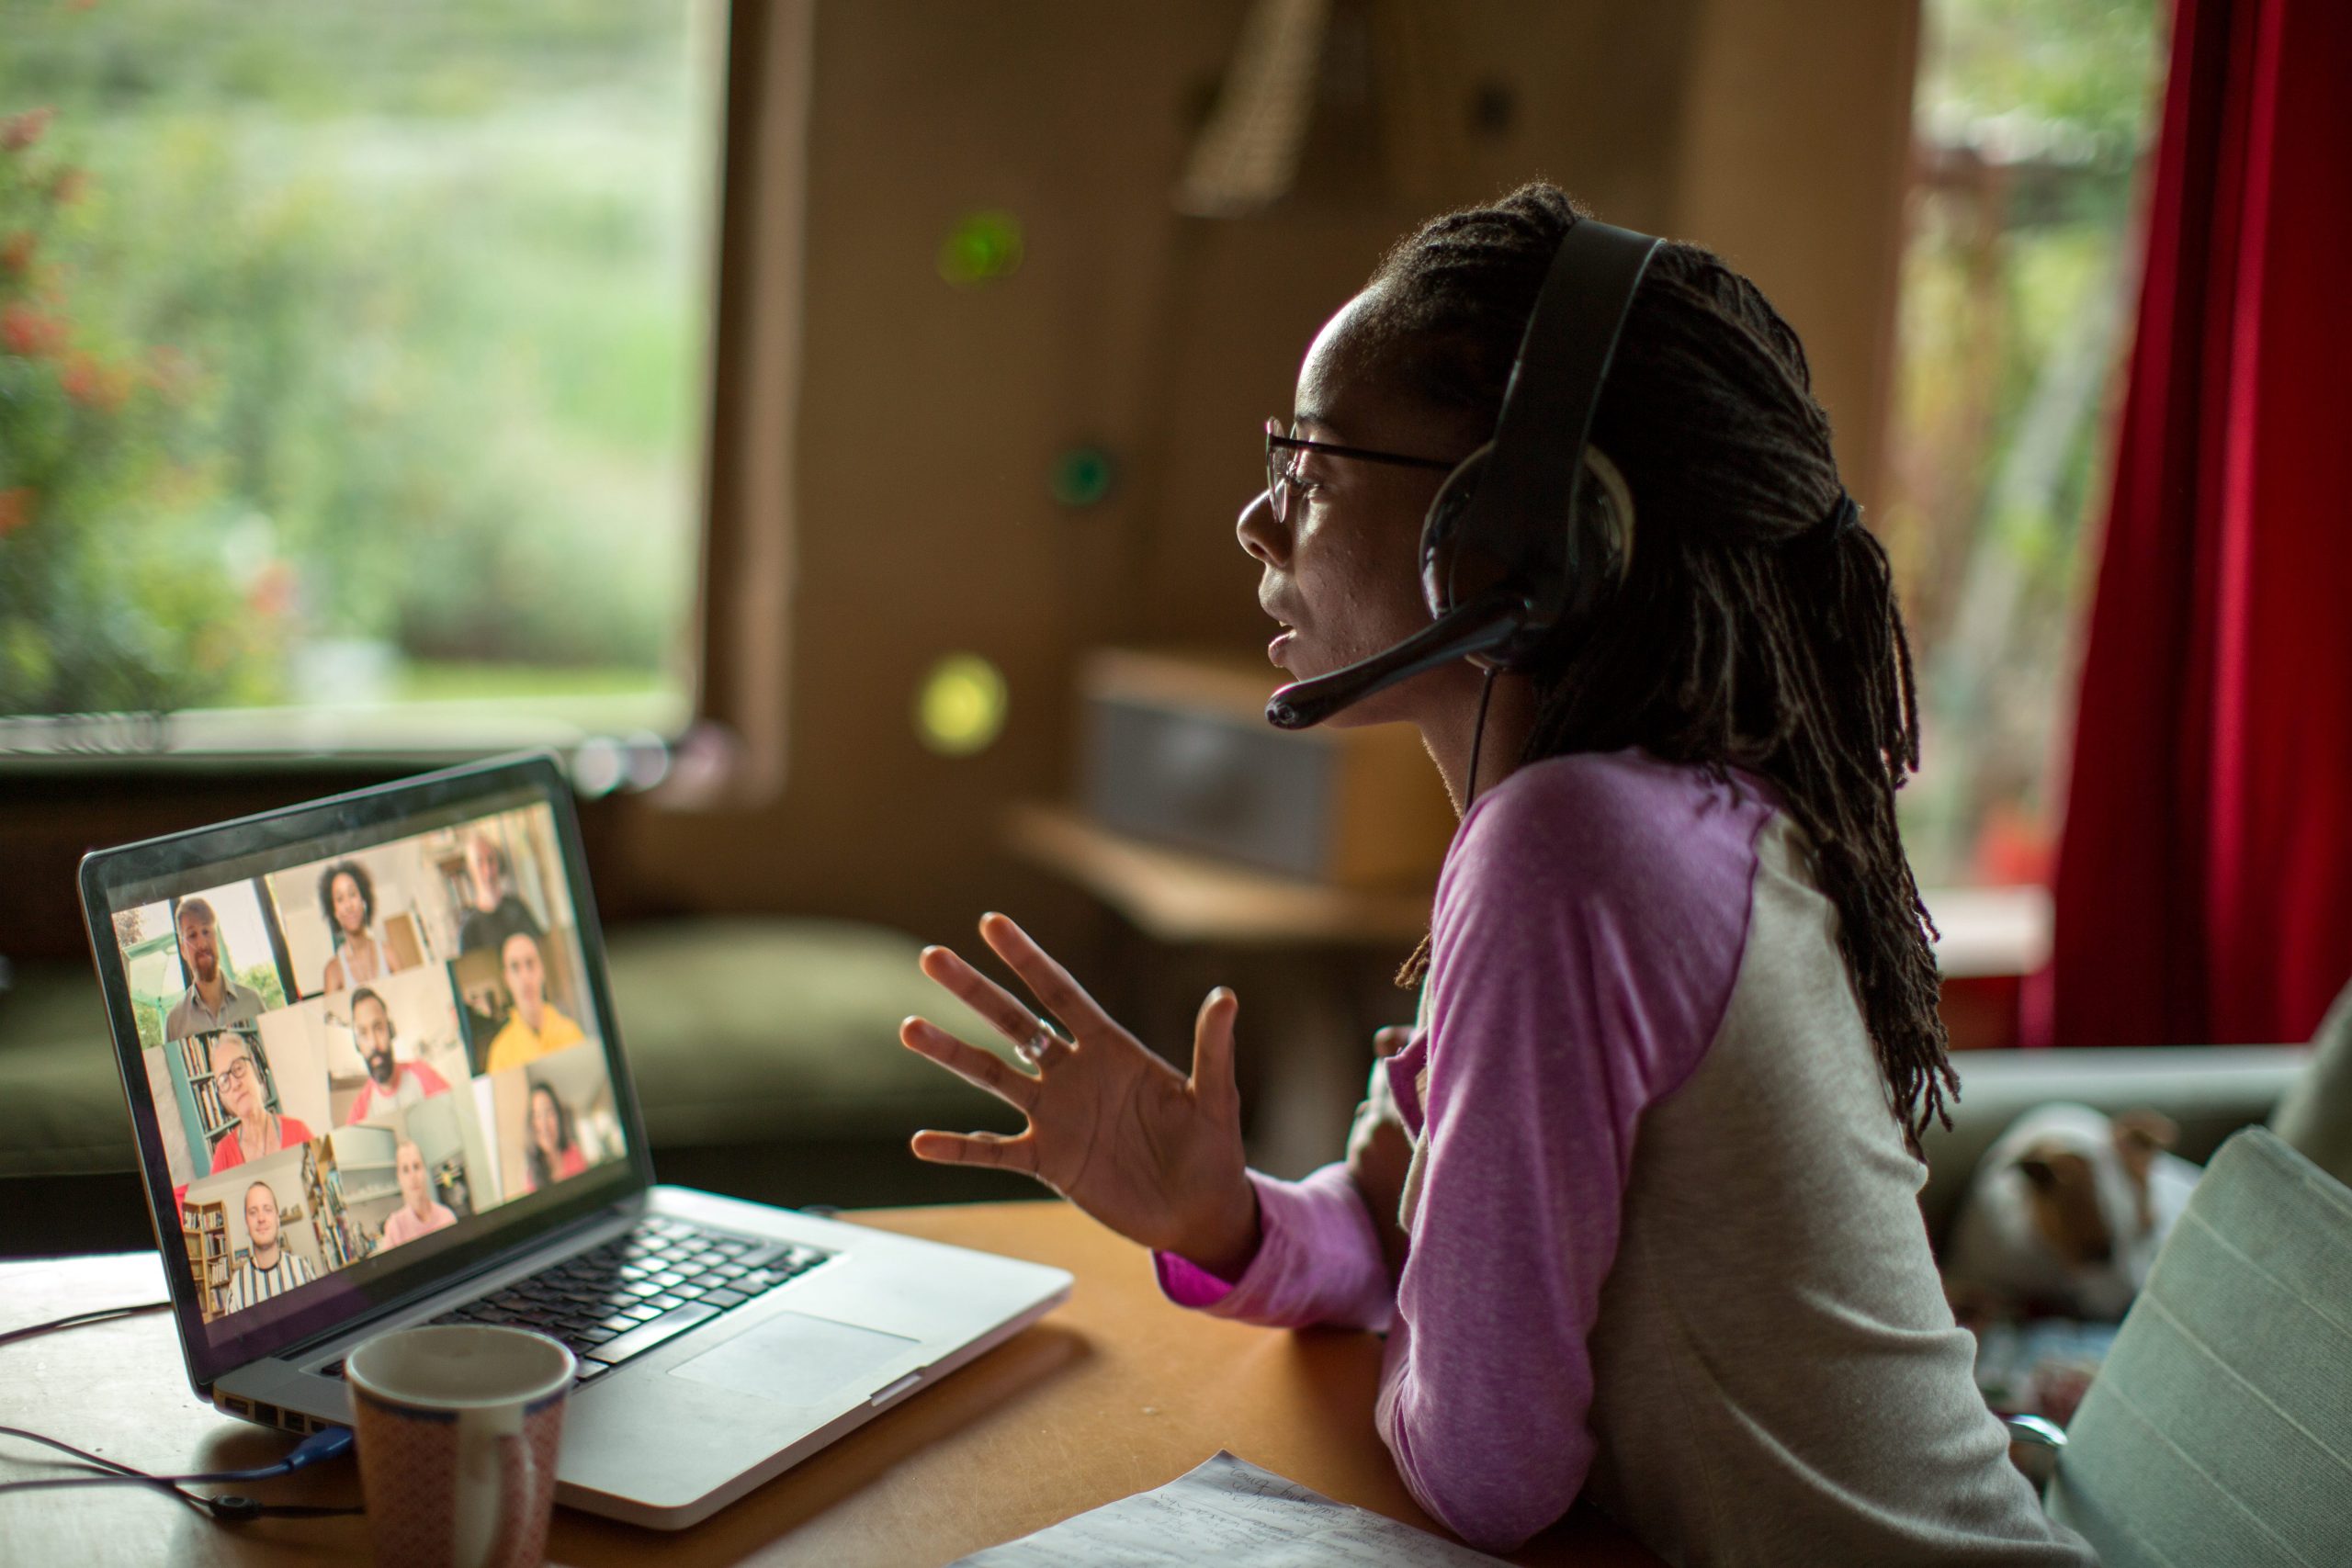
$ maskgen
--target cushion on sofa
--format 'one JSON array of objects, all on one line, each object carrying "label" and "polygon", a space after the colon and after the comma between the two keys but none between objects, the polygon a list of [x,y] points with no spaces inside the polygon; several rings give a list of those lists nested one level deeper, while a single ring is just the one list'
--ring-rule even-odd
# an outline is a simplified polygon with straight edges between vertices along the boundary
[{"label": "cushion on sofa", "polygon": [[0,992],[0,1178],[87,1174],[134,1169],[135,1156],[103,1003],[94,975],[87,965],[18,965],[8,988]]},{"label": "cushion on sofa", "polygon": [[[918,1126],[1007,1127],[1003,1107],[897,1043],[899,1020],[917,1010],[978,1045],[1000,1046],[992,1030],[917,972],[918,941],[894,931],[838,921],[753,918],[656,923],[623,928],[607,940],[615,1003],[650,1135],[657,1147],[719,1144],[770,1145],[801,1134],[902,1140]],[[47,1178],[134,1170],[137,1163],[96,976],[84,965],[22,965],[0,998],[0,1178]]]},{"label": "cushion on sofa", "polygon": [[2167,1047],[1966,1052],[1954,1057],[1962,1087],[1951,1128],[1932,1127],[1924,1142],[1930,1174],[1920,1200],[1931,1237],[1941,1241],[1979,1161],[1996,1137],[2022,1113],[2038,1105],[2060,1100],[2086,1104],[2111,1114],[2139,1107],[2162,1112],[2179,1127],[2178,1155],[2201,1163],[2230,1133],[2267,1118],[2312,1055],[2304,1047]]},{"label": "cushion on sofa", "polygon": [[2339,1181],[2352,1187],[2352,987],[2347,987],[2331,1008],[2313,1039],[2312,1063],[2279,1103],[2270,1122],[2271,1130],[2285,1143]]},{"label": "cushion on sofa", "polygon": [[899,1139],[922,1125],[1003,1125],[995,1100],[900,1046],[896,1033],[902,1018],[916,1011],[975,1044],[998,1048],[1001,1040],[980,1019],[920,974],[915,964],[922,944],[901,933],[876,927],[814,919],[728,919],[635,925],[617,933],[607,942],[616,1006],[649,1133],[657,1146],[770,1143],[804,1133]]}]

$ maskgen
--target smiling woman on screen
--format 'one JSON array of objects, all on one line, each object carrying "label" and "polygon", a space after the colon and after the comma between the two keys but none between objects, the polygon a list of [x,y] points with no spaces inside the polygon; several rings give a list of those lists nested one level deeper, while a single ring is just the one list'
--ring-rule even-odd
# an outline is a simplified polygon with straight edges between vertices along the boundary
[{"label": "smiling woman on screen", "polygon": [[[1913,1142],[1951,1088],[1922,910],[1896,829],[1893,794],[1917,757],[1909,663],[1884,555],[1845,493],[1798,339],[1753,286],[1704,249],[1664,242],[1631,271],[1571,509],[1509,516],[1512,489],[1432,517],[1563,538],[1575,617],[1493,656],[1500,674],[1454,656],[1376,685],[1333,722],[1414,724],[1464,815],[1440,879],[1430,938],[1408,972],[1423,985],[1419,1023],[1377,1066],[1346,1158],[1295,1183],[1245,1170],[1233,1066],[1237,998],[1220,987],[1202,1006],[1187,1078],[1126,1032],[1011,920],[990,914],[979,930],[1068,1036],[945,949],[926,950],[922,968],[1013,1040],[1032,1074],[910,1019],[903,1043],[1026,1112],[1019,1137],[918,1134],[922,1158],[1026,1171],[1156,1253],[1163,1288],[1179,1303],[1271,1325],[1339,1323],[1387,1332],[1376,1422],[1415,1497],[1458,1535],[1490,1550],[1513,1547],[1589,1497],[1672,1562],[2082,1564],[2088,1550],[2045,1518],[1972,1381],[1973,1343],[1947,1309],[1915,1201],[1925,1173]],[[1635,235],[1595,227],[1553,187],[1531,185],[1490,207],[1442,216],[1399,243],[1307,350],[1290,421],[1268,423],[1269,484],[1238,525],[1281,633],[1271,653],[1295,678],[1325,677],[1455,623],[1431,619],[1443,583],[1423,581],[1424,517],[1548,450],[1575,457],[1583,434],[1525,412],[1513,375],[1541,312],[1593,307],[1568,260]]]}]

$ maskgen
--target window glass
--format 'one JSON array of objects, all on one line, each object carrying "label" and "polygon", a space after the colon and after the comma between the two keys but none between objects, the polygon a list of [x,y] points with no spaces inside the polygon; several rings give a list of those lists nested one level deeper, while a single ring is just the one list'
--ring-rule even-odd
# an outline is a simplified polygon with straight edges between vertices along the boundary
[{"label": "window glass", "polygon": [[0,743],[64,733],[27,715],[178,714],[141,732],[164,743],[296,735],[304,742],[557,739],[564,730],[675,729],[688,711],[723,9],[715,0],[412,0],[397,6],[316,5],[307,0],[0,0]]},{"label": "window glass", "polygon": [[2080,629],[2093,577],[2142,255],[2143,183],[2154,149],[2165,56],[2165,16],[2156,0],[1927,0],[1915,111],[1916,153],[1903,268],[1888,498],[1876,523],[1893,555],[1918,660],[1925,747],[1922,773],[1901,795],[1905,839],[1923,886],[2030,885],[2047,882],[2062,798]]}]

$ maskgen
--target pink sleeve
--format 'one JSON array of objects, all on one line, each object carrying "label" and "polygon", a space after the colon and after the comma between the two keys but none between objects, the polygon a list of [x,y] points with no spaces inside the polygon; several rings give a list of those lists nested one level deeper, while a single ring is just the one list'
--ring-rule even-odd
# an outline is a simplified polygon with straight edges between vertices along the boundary
[{"label": "pink sleeve", "polygon": [[1290,1327],[1326,1324],[1377,1330],[1389,1326],[1395,1300],[1377,1234],[1344,1164],[1332,1164],[1295,1183],[1250,1172],[1259,1201],[1261,1236],[1259,1250],[1238,1280],[1226,1281],[1173,1254],[1153,1254],[1160,1284],[1172,1302],[1218,1315],[1273,1326]]},{"label": "pink sleeve", "polygon": [[1553,762],[1524,770],[1467,818],[1442,880],[1433,938],[1423,1179],[1374,1419],[1416,1500],[1465,1540],[1488,1551],[1509,1550],[1563,1516],[1583,1487],[1595,1447],[1587,1421],[1594,1385],[1586,1343],[1614,1254],[1639,1113],[1693,1071],[1722,1019],[1745,942],[1754,836],[1764,812],[1697,789],[1601,788]]}]

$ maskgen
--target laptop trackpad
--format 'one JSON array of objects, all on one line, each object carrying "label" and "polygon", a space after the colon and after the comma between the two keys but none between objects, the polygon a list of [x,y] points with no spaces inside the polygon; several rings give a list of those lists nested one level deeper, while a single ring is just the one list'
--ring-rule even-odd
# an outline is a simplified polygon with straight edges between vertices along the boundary
[{"label": "laptop trackpad", "polygon": [[872,1375],[919,1342],[913,1339],[791,1312],[785,1312],[669,1370],[673,1375],[796,1406],[817,1405],[852,1383],[861,1396],[879,1386]]}]

